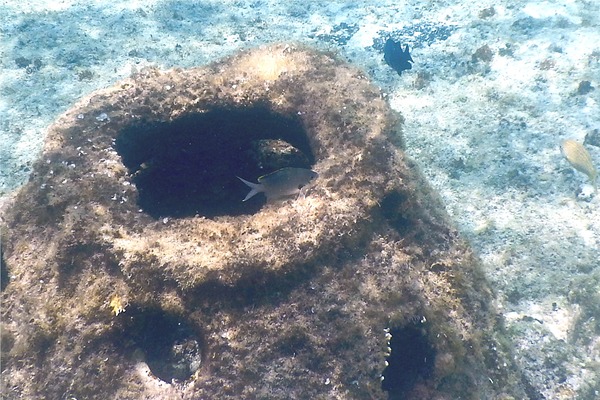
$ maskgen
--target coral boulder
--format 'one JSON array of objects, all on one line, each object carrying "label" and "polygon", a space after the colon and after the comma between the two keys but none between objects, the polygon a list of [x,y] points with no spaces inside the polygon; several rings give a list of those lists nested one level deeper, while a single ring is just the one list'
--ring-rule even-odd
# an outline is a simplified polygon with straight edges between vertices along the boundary
[{"label": "coral boulder", "polygon": [[[203,68],[163,71],[149,69],[81,100],[50,127],[46,143],[29,182],[21,189],[3,215],[3,258],[10,281],[2,291],[2,394],[7,398],[120,398],[238,399],[243,398],[374,398],[433,399],[526,397],[510,364],[492,303],[493,297],[476,259],[448,222],[440,201],[402,151],[402,117],[392,112],[378,89],[358,70],[332,55],[298,46],[279,44],[246,51]],[[260,194],[242,203],[248,189],[236,176],[255,182],[259,176],[286,167],[311,168],[320,175],[300,196],[266,202]]]}]

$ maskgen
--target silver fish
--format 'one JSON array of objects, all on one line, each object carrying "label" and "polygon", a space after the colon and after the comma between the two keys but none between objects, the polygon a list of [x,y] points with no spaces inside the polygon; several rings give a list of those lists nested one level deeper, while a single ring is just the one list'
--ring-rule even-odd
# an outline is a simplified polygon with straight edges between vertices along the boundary
[{"label": "silver fish", "polygon": [[309,169],[300,168],[286,167],[262,176],[258,178],[258,184],[247,181],[239,177],[236,177],[252,189],[242,201],[246,201],[255,195],[262,192],[266,194],[267,200],[275,199],[292,195],[299,193],[305,186],[318,177],[318,173]]}]

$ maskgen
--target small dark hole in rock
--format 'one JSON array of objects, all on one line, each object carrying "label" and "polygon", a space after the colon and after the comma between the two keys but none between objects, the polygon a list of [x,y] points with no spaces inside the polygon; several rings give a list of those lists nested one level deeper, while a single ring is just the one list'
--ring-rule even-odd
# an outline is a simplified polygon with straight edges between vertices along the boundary
[{"label": "small dark hole in rock", "polygon": [[310,345],[310,339],[308,335],[303,328],[299,327],[290,327],[288,331],[284,332],[282,336],[278,340],[276,345],[279,350],[283,355],[290,356],[294,355],[298,353]]},{"label": "small dark hole in rock", "polygon": [[[5,359],[7,358],[14,345],[15,341],[13,334],[4,328],[0,333],[0,356]],[[4,370],[6,365],[5,361],[0,367],[0,371]]]},{"label": "small dark hole in rock", "polygon": [[429,342],[426,327],[419,322],[415,322],[406,326],[390,330],[392,336],[390,342],[391,354],[387,359],[388,365],[383,372],[384,379],[382,383],[382,389],[388,393],[390,400],[401,399],[406,398],[416,384],[431,377],[434,371],[435,351]]},{"label": "small dark hole in rock", "polygon": [[390,225],[397,231],[402,234],[410,230],[413,225],[413,223],[409,217],[404,212],[408,198],[406,194],[395,192],[390,192],[381,200],[381,208],[384,218],[389,221]]},{"label": "small dark hole in rock", "polygon": [[131,351],[140,350],[144,353],[146,363],[154,375],[164,381],[170,383],[174,380],[181,381],[186,380],[200,368],[203,358],[205,344],[202,333],[196,329],[182,317],[174,314],[168,313],[156,308],[144,309],[131,307],[119,317],[123,319],[122,331],[116,339],[118,343],[123,344]]},{"label": "small dark hole in rock", "polygon": [[10,278],[7,266],[4,257],[4,253],[2,248],[0,245],[0,290],[2,291],[6,288],[9,283]]},{"label": "small dark hole in rock", "polygon": [[296,117],[277,114],[264,105],[245,108],[215,108],[204,113],[184,116],[171,122],[157,123],[140,123],[124,129],[116,139],[115,148],[132,175],[139,194],[138,204],[142,210],[155,218],[169,217],[180,218],[197,215],[208,217],[256,213],[265,202],[264,195],[256,196],[246,202],[241,202],[250,189],[236,178],[236,175],[254,183],[258,177],[284,167],[310,168],[315,161],[308,138],[300,120]]}]

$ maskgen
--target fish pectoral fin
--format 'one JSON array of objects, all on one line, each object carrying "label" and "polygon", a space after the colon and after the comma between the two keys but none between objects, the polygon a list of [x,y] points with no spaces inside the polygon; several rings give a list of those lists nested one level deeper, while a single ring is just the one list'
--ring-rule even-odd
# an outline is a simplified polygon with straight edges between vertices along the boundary
[{"label": "fish pectoral fin", "polygon": [[299,186],[299,189],[297,199],[301,197],[304,199],[308,193],[308,192],[314,188],[314,185],[308,184],[304,185]]}]

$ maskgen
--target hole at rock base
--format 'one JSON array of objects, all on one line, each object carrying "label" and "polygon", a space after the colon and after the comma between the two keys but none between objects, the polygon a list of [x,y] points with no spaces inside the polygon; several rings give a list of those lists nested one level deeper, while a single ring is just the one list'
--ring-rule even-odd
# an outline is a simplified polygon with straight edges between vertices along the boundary
[{"label": "hole at rock base", "polygon": [[146,309],[132,307],[118,316],[122,319],[122,330],[116,339],[116,343],[125,344],[125,350],[134,354],[141,352],[144,356],[145,362],[155,376],[165,382],[184,381],[188,379],[201,367],[204,353],[204,344],[203,335],[181,316],[168,313],[156,308]]},{"label": "hole at rock base", "polygon": [[390,342],[391,353],[387,359],[388,365],[383,372],[384,379],[382,383],[382,389],[387,392],[390,400],[396,400],[405,399],[412,389],[420,382],[426,380],[431,377],[434,371],[435,351],[429,342],[426,326],[419,322],[414,322],[402,327],[390,330],[391,337]]}]

